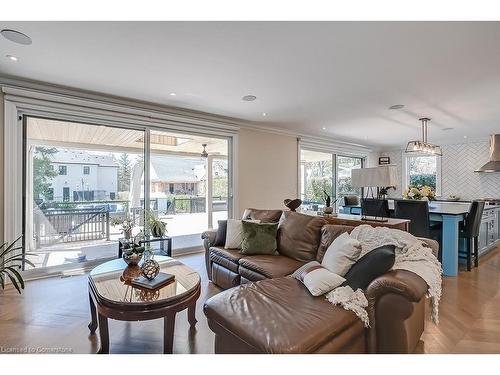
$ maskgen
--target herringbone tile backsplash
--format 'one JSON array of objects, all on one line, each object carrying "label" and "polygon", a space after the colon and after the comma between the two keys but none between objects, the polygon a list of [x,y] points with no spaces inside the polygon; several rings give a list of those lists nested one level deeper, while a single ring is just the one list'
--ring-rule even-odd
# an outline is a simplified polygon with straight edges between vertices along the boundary
[{"label": "herringbone tile backsplash", "polygon": [[[492,173],[475,173],[474,171],[487,162],[489,158],[489,141],[476,142],[464,143],[449,145],[442,145],[443,154],[442,159],[442,197],[446,199],[450,194],[457,195],[466,200],[489,197],[500,198],[500,172]],[[398,172],[398,180],[401,181],[402,177],[402,172],[403,150],[399,151],[381,152],[381,156],[389,156],[391,160],[391,164],[396,164]],[[402,197],[401,185],[394,191],[389,192],[391,197]]]}]

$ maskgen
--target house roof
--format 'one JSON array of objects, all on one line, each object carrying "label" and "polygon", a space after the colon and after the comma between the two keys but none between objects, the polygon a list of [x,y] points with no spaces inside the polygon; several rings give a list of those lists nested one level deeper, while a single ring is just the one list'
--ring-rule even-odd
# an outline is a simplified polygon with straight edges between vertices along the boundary
[{"label": "house roof", "polygon": [[49,155],[53,163],[71,164],[92,165],[97,165],[103,167],[118,167],[118,164],[115,160],[112,155],[95,154],[79,150],[61,149],[56,153]]},{"label": "house roof", "polygon": [[205,176],[205,160],[201,158],[181,157],[177,156],[155,155],[151,155],[151,163],[152,167],[150,173],[151,177],[151,181],[156,182],[183,183],[195,183],[201,181]]}]

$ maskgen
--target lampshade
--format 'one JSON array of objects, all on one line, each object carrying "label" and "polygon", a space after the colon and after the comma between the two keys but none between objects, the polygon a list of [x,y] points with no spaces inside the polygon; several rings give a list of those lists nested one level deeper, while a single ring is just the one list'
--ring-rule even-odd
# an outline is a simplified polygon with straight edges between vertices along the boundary
[{"label": "lampshade", "polygon": [[392,165],[387,166],[382,166],[369,168],[353,169],[351,170],[352,186],[355,187],[380,187],[397,186],[397,172],[396,167]]}]

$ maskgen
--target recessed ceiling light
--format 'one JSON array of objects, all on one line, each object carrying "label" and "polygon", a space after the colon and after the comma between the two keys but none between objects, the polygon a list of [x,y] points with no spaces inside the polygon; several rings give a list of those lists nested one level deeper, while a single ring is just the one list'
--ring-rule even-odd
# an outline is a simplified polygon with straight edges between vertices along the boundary
[{"label": "recessed ceiling light", "polygon": [[262,116],[266,117],[268,115],[266,114],[268,113],[264,112],[263,111]]},{"label": "recessed ceiling light", "polygon": [[464,135],[463,138],[466,139],[467,137],[467,135]]},{"label": "recessed ceiling light", "polygon": [[322,130],[326,130],[326,127],[322,127]]},{"label": "recessed ceiling light", "polygon": [[257,99],[257,97],[253,95],[245,95],[247,96],[243,96],[242,99],[244,101],[253,101]]},{"label": "recessed ceiling light", "polygon": [[30,37],[20,32],[14,30],[8,29],[4,29],[0,31],[0,34],[7,39],[15,43],[24,45],[28,45],[32,44],[32,41]]},{"label": "recessed ceiling light", "polygon": [[170,96],[174,96],[178,95],[174,92],[169,93]]},{"label": "recessed ceiling light", "polygon": [[404,105],[400,104],[395,104],[397,105],[393,105],[389,107],[389,109],[394,110],[396,110],[404,108]]},{"label": "recessed ceiling light", "polygon": [[18,61],[18,58],[16,56],[10,55],[6,55],[6,57],[12,61]]}]

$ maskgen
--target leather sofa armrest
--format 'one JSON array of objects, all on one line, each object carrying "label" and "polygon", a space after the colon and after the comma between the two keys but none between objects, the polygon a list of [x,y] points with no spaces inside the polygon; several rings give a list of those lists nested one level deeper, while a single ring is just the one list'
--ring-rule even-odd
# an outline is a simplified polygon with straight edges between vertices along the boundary
[{"label": "leather sofa armrest", "polygon": [[204,231],[201,235],[202,240],[203,238],[203,244],[205,252],[205,261],[207,273],[209,280],[212,280],[211,269],[210,252],[210,248],[215,242],[216,235],[217,231],[215,230],[206,230],[208,231]]},{"label": "leather sofa armrest", "polygon": [[412,353],[422,333],[424,324],[424,300],[428,287],[425,281],[419,276],[411,271],[401,270],[393,270],[377,278],[370,283],[365,292],[368,303],[367,311],[369,316],[370,324],[367,334],[367,348],[370,353]]},{"label": "leather sofa armrest", "polygon": [[381,295],[389,293],[395,293],[405,297],[413,302],[417,302],[426,294],[428,287],[425,281],[419,276],[411,271],[401,270],[393,270],[377,278],[370,283],[366,290],[366,297],[370,303],[371,299],[374,303]]}]

